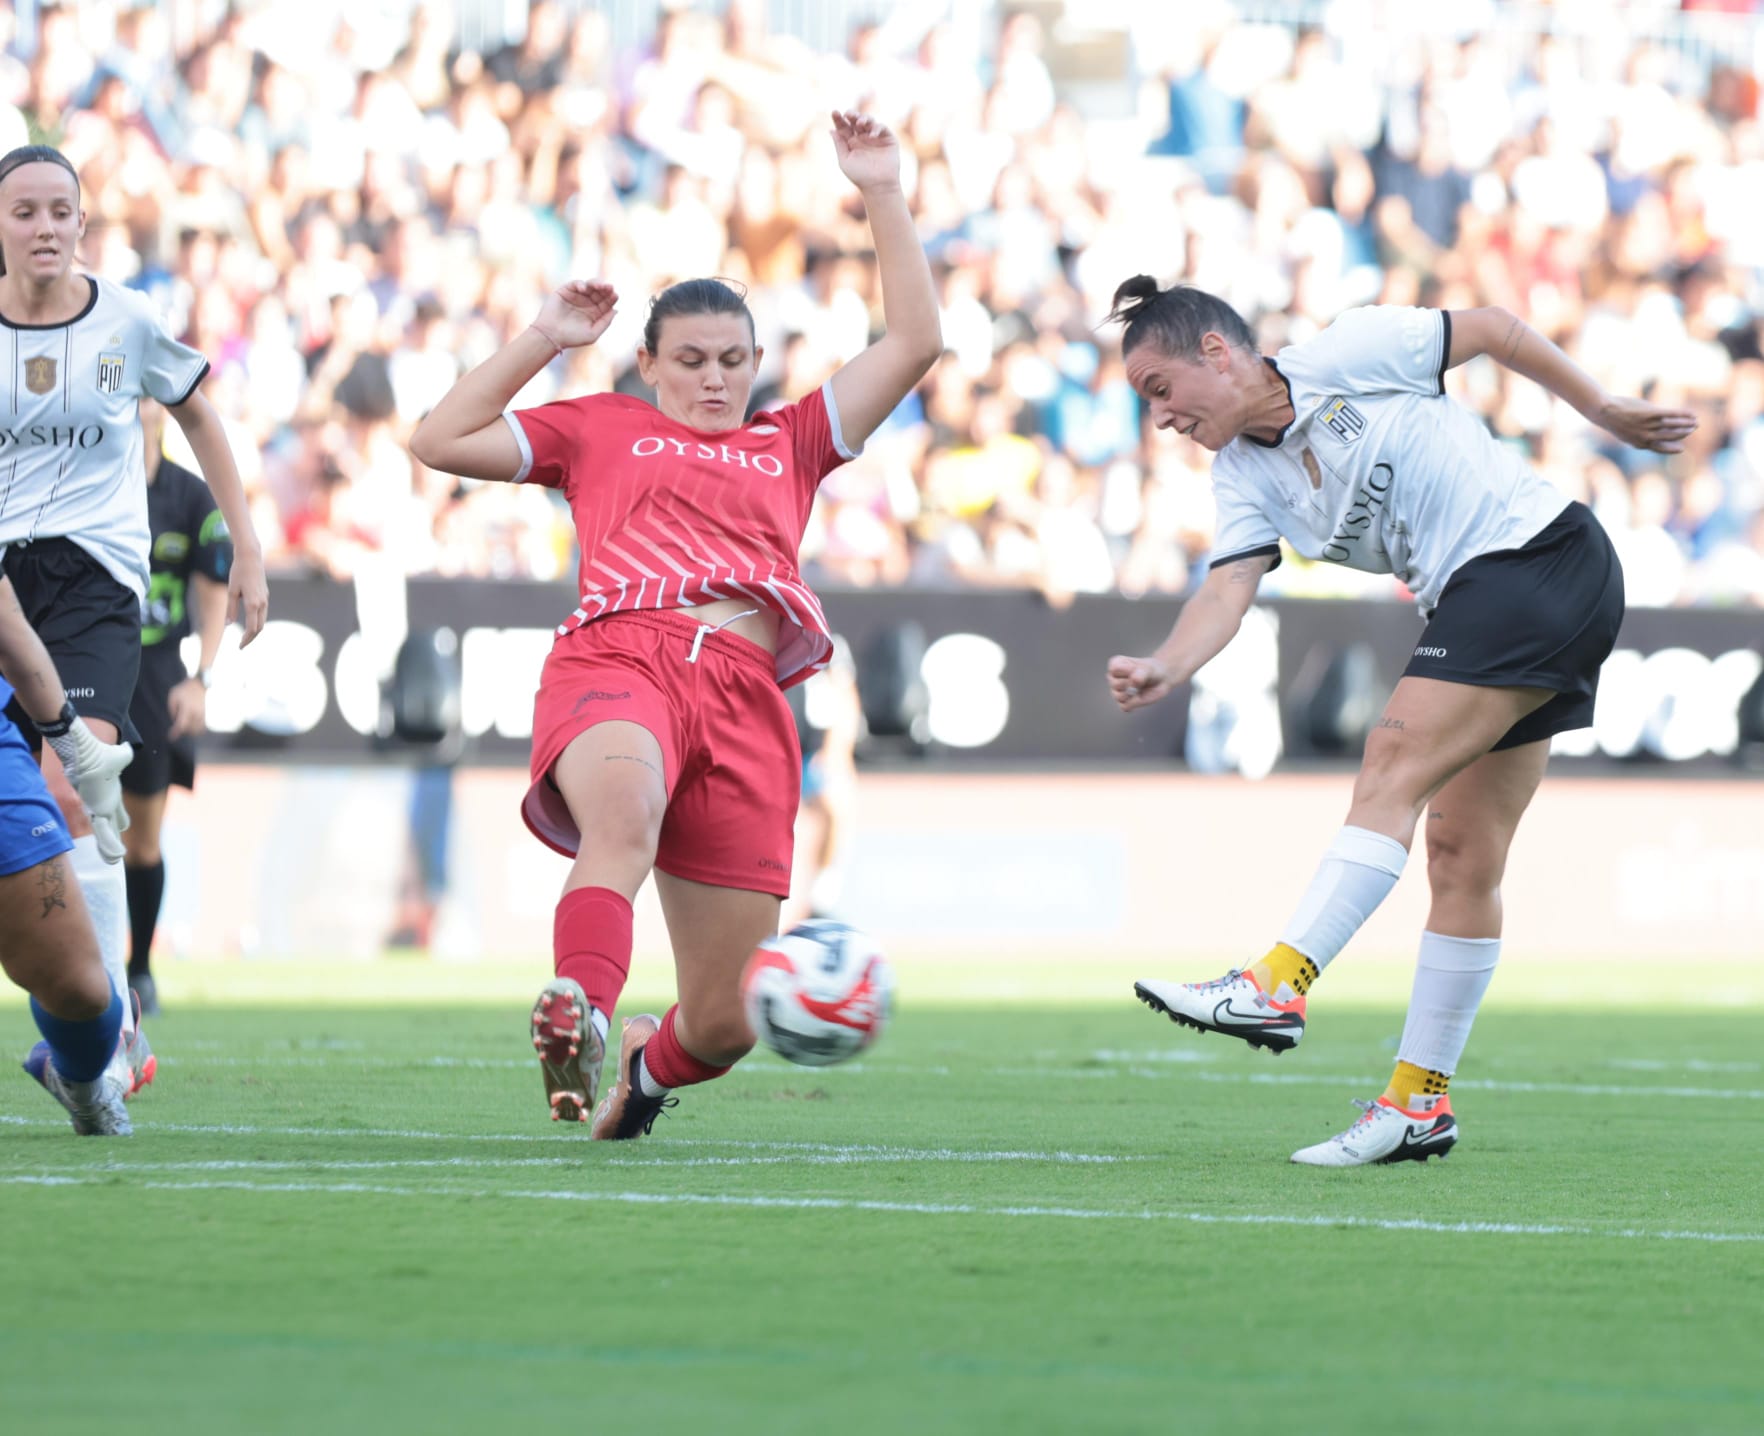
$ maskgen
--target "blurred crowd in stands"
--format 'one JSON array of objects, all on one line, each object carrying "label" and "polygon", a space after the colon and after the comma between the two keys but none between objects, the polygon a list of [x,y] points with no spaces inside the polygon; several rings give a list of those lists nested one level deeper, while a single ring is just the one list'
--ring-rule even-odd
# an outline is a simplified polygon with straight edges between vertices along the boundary
[{"label": "blurred crowd in stands", "polygon": [[[601,10],[537,0],[518,42],[482,53],[459,47],[451,5],[421,0],[411,9],[304,4],[186,7],[176,41],[166,9],[84,5],[42,9],[28,55],[9,33],[0,62],[0,150],[36,138],[60,145],[84,177],[87,267],[152,294],[214,365],[207,391],[229,422],[272,565],[347,577],[369,564],[411,573],[552,579],[574,573],[568,512],[541,489],[462,482],[416,465],[404,443],[411,425],[457,377],[527,323],[545,292],[567,277],[607,276],[624,296],[619,319],[599,345],[560,358],[519,402],[608,387],[643,393],[633,359],[650,294],[676,278],[720,274],[747,284],[765,352],[757,403],[799,398],[865,344],[881,317],[862,217],[825,134],[830,108],[871,109],[903,137],[907,185],[940,288],[947,354],[857,460],[830,476],[804,545],[809,574],[820,584],[1028,586],[1057,603],[1082,592],[1181,593],[1203,568],[1214,518],[1204,450],[1146,427],[1104,318],[1116,283],[1137,271],[1205,286],[1240,307],[1271,353],[1363,302],[1506,306],[1558,341],[1611,388],[1693,405],[1705,419],[1686,454],[1668,459],[1616,450],[1574,413],[1483,360],[1452,372],[1452,387],[1563,489],[1590,502],[1621,547],[1632,604],[1764,602],[1764,137],[1755,72],[1607,20],[1540,36],[1504,6],[1320,5],[1317,26],[1250,23],[1223,2],[1123,6],[1125,73],[1070,94],[1057,82],[1058,6],[992,12],[983,25],[857,25],[843,55],[816,54],[764,25],[764,2],[664,7],[646,44],[621,48]],[[1289,562],[1269,579],[1273,592],[1403,596],[1393,581]],[[1399,17],[1449,12],[1481,33],[1415,33]]]}]

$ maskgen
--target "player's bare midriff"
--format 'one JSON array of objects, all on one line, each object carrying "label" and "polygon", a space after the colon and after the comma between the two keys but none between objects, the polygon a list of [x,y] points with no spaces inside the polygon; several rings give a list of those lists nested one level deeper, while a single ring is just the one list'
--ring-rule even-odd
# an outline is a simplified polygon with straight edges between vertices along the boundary
[{"label": "player's bare midriff", "polygon": [[756,609],[752,602],[738,598],[718,600],[680,610],[700,622],[713,626],[728,625],[720,631],[741,637],[756,644],[769,653],[776,654],[779,615],[767,609]]}]

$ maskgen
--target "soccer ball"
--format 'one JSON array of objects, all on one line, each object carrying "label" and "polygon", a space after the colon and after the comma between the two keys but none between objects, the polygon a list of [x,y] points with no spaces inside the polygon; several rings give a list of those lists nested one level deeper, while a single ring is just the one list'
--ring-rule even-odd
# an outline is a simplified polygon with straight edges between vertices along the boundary
[{"label": "soccer ball", "polygon": [[776,1054],[799,1066],[827,1066],[847,1059],[866,1049],[881,1032],[891,1009],[894,983],[891,967],[871,938],[842,923],[820,919],[804,922],[783,935],[761,942],[748,961],[741,980],[745,1012],[757,1037]]}]

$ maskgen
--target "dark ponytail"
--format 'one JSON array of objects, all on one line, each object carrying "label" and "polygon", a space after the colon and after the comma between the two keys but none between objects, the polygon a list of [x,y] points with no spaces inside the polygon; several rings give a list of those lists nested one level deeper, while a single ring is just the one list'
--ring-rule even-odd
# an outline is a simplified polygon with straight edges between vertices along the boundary
[{"label": "dark ponytail", "polygon": [[668,287],[652,298],[643,334],[644,348],[652,355],[657,353],[662,322],[668,317],[707,314],[739,314],[747,319],[751,346],[757,341],[754,319],[745,301],[745,287],[715,277],[683,281]]},{"label": "dark ponytail", "polygon": [[1116,291],[1108,321],[1123,323],[1122,354],[1154,340],[1163,353],[1189,361],[1200,358],[1202,337],[1210,331],[1219,334],[1229,345],[1255,352],[1258,345],[1247,323],[1233,307],[1213,295],[1192,286],[1178,285],[1162,290],[1154,278],[1141,274],[1124,281]]},{"label": "dark ponytail", "polygon": [[[51,163],[61,165],[74,179],[77,196],[80,187],[78,174],[71,162],[58,150],[48,145],[34,144],[17,147],[0,157],[0,185],[14,171],[24,165],[35,163]],[[4,255],[0,251],[0,277],[6,273]]]}]

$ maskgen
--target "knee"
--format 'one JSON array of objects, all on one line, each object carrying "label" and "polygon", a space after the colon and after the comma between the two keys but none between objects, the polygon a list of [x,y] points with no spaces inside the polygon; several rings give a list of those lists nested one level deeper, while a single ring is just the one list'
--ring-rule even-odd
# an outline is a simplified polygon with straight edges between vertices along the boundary
[{"label": "knee", "polygon": [[657,844],[666,804],[661,796],[627,791],[596,805],[590,822],[582,825],[583,846],[639,854],[653,854]]},{"label": "knee", "polygon": [[1429,884],[1434,893],[1460,893],[1491,894],[1498,891],[1504,871],[1505,848],[1489,835],[1463,829],[1443,820],[1430,819],[1427,825],[1426,842]]},{"label": "knee", "polygon": [[1412,746],[1393,735],[1389,736],[1376,729],[1367,743],[1355,784],[1354,799],[1356,805],[1397,806],[1417,812],[1427,799],[1430,774],[1422,756],[1415,753]]}]

